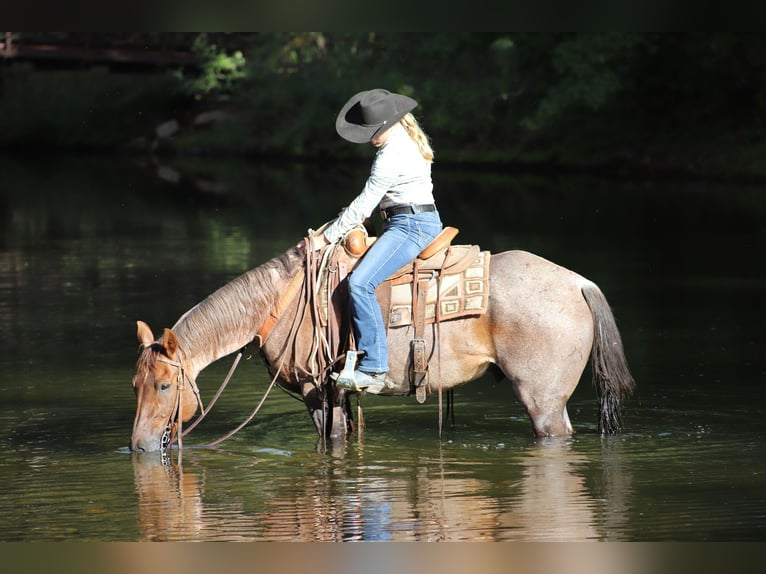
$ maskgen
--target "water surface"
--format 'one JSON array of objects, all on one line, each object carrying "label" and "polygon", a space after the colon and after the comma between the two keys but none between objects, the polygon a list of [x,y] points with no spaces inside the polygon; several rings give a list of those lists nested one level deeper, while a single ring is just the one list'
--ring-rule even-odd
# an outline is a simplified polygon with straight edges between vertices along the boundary
[{"label": "water surface", "polygon": [[[270,380],[256,353],[243,363],[213,413],[185,442],[187,448],[164,465],[157,455],[132,456],[126,450],[135,409],[130,382],[137,357],[136,319],[145,320],[157,332],[228,280],[280,253],[336,214],[362,183],[367,166],[340,166],[325,172],[314,166],[198,161],[191,165],[160,166],[147,162],[71,157],[0,161],[0,393],[0,474],[5,490],[0,502],[0,541],[98,540],[105,541],[166,540],[447,541],[584,540],[644,541],[763,540],[766,515],[763,382],[765,373],[762,300],[766,286],[766,188],[691,182],[632,182],[468,172],[435,166],[436,192],[445,223],[461,228],[457,242],[478,243],[489,250],[527,249],[581,273],[601,285],[615,313],[638,389],[626,412],[624,435],[598,436],[595,397],[587,371],[568,407],[576,435],[566,439],[534,440],[526,417],[506,382],[487,378],[457,389],[454,421],[439,440],[436,402],[420,405],[412,398],[369,397],[363,402],[367,429],[350,441],[322,453],[303,404],[276,390],[252,424],[215,449],[197,448],[241,423],[264,393]],[[231,356],[212,365],[197,379],[207,401],[230,367]]]}]

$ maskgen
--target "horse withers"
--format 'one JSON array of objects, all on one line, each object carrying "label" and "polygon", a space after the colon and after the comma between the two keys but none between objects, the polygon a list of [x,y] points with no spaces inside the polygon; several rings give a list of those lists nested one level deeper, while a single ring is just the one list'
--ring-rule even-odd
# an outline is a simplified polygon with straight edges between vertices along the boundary
[{"label": "horse withers", "polygon": [[[606,434],[620,432],[622,405],[634,388],[614,316],[601,290],[592,282],[574,272],[528,252],[514,250],[490,255],[488,296],[487,311],[431,325],[423,334],[427,356],[441,358],[437,369],[431,368],[427,383],[430,391],[446,391],[481,377],[493,364],[504,374],[527,413],[536,436],[559,436],[573,433],[566,406],[590,358],[599,405],[599,431]],[[232,280],[185,313],[158,341],[144,322],[137,323],[142,350],[133,384],[138,399],[130,447],[136,451],[162,450],[180,423],[190,420],[198,405],[196,378],[206,366],[256,340],[270,372],[285,390],[301,395],[320,436],[343,436],[353,429],[348,391],[335,388],[329,377],[344,349],[342,341],[329,341],[309,303],[317,288],[311,255],[297,246]],[[390,379],[407,382],[412,372],[411,330],[406,327],[388,329]],[[350,272],[360,255],[338,247],[340,264]]]}]

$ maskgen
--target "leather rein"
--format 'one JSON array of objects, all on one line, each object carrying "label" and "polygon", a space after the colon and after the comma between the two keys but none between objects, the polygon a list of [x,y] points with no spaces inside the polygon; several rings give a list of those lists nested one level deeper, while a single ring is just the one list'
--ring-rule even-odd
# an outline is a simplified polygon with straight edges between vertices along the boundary
[{"label": "leather rein", "polygon": [[[182,439],[202,421],[220,396],[230,380],[244,353],[244,347],[238,353],[223,382],[209,403],[206,410],[204,405],[196,382],[187,375],[181,361],[177,361],[161,356],[156,360],[178,368],[176,377],[177,389],[175,405],[161,437],[161,451],[166,452],[173,442],[177,442],[179,450],[183,449]],[[304,269],[300,269],[293,277],[258,331],[254,340],[261,349],[274,328],[278,323],[284,311],[296,296],[303,285],[306,274]],[[185,380],[189,382],[197,400],[201,413],[187,429],[183,430],[183,393]],[[251,421],[262,405],[280,375],[285,356],[265,395],[251,415],[235,429],[226,435],[206,445],[213,446],[232,436]]]}]

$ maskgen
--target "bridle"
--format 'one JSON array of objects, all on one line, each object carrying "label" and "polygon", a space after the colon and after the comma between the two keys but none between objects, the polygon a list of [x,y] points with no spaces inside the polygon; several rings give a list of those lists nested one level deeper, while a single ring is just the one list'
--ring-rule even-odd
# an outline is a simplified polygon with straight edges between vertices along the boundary
[{"label": "bridle", "polygon": [[[160,355],[156,360],[168,364],[177,368],[176,382],[177,386],[176,398],[173,410],[164,429],[160,439],[161,452],[165,455],[175,439],[177,439],[180,452],[183,448],[182,438],[198,425],[207,415],[228,384],[247,347],[243,347],[238,353],[227,375],[219,388],[208,404],[207,410],[202,401],[198,387],[195,381],[187,375],[181,361],[176,361]],[[183,426],[183,390],[185,381],[189,381],[201,411],[199,416],[184,430]],[[212,446],[234,434],[233,432],[209,445]],[[177,431],[173,432],[177,423]]]},{"label": "bridle", "polygon": [[165,451],[171,445],[174,438],[173,428],[177,423],[177,431],[175,434],[180,449],[183,448],[182,443],[183,429],[182,431],[183,417],[183,398],[184,382],[188,380],[197,399],[201,412],[201,416],[205,416],[205,410],[196,382],[187,375],[181,361],[176,361],[160,356],[156,359],[177,368],[176,383],[177,391],[175,405],[166,425],[160,440],[161,451]]},{"label": "bridle", "polygon": [[[160,355],[156,360],[168,364],[177,368],[176,382],[177,390],[175,405],[161,436],[160,441],[160,449],[164,457],[176,437],[180,453],[183,448],[182,437],[187,434],[202,421],[226,387],[246,349],[242,348],[238,353],[226,377],[216,393],[210,401],[206,410],[202,401],[196,382],[187,375],[181,362],[172,360]],[[184,383],[188,380],[197,399],[201,413],[185,431],[182,427],[183,419],[183,395]],[[213,446],[229,438],[250,422],[260,409],[277,380],[282,369],[282,363],[279,368],[269,387],[256,408],[244,422],[226,435],[208,444],[208,446]],[[177,423],[177,429],[174,434],[173,429]]]}]

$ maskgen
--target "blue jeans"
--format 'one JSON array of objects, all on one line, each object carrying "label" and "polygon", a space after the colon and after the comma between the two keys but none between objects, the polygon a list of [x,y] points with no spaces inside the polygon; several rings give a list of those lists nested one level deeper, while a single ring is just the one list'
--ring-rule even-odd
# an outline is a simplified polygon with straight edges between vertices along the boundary
[{"label": "blue jeans", "polygon": [[358,350],[365,353],[357,368],[369,373],[383,373],[388,371],[388,346],[386,336],[386,326],[375,293],[376,287],[403,266],[414,260],[417,256],[442,230],[442,225],[438,211],[415,214],[395,215],[384,222],[383,232],[362,258],[357,266],[349,276],[348,283],[351,305],[351,311]]}]

